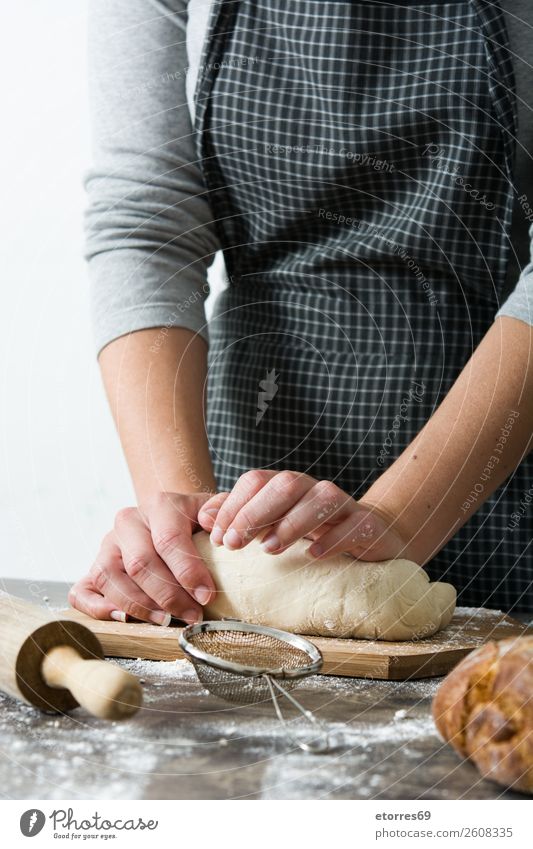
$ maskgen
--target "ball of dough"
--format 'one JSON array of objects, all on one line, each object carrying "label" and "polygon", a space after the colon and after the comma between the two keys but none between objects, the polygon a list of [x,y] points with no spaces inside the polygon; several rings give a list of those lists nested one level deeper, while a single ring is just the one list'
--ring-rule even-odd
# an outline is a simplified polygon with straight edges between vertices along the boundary
[{"label": "ball of dough", "polygon": [[433,634],[448,624],[455,610],[456,592],[450,584],[430,583],[427,575],[421,567],[410,561],[402,559],[374,563],[358,561],[342,553],[317,562],[305,552],[311,542],[302,539],[278,556],[265,553],[256,539],[243,549],[232,551],[222,547],[212,546],[208,534],[201,532],[193,536],[196,548],[210,570],[217,588],[216,598],[206,608],[205,619],[233,618],[307,635],[388,640],[393,641],[419,639]]}]

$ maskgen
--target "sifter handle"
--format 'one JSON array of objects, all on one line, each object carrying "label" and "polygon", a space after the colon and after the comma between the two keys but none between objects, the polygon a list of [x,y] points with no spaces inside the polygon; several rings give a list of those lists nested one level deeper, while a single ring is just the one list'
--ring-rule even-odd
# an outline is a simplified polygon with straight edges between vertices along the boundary
[{"label": "sifter handle", "polygon": [[67,646],[56,646],[47,652],[42,662],[41,673],[47,685],[54,688],[63,688],[69,690],[80,705],[99,718],[108,719],[120,719],[130,716],[138,710],[142,701],[142,689],[137,677],[116,665],[103,660],[83,659],[74,648]]}]

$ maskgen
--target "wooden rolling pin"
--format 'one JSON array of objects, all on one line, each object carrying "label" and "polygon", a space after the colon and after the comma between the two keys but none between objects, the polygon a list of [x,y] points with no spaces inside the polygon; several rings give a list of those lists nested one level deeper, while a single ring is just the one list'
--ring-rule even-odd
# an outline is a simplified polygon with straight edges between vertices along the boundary
[{"label": "wooden rolling pin", "polygon": [[65,713],[80,705],[96,716],[105,719],[122,719],[136,712],[142,703],[142,688],[137,678],[117,665],[105,661],[102,648],[97,638],[89,629],[77,622],[55,619],[44,609],[7,594],[0,593],[0,690],[16,698],[20,698],[44,711]]}]

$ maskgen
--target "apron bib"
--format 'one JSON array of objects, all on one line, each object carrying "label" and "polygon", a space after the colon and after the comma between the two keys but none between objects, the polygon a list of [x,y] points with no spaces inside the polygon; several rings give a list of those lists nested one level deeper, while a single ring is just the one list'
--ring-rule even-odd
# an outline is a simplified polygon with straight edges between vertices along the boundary
[{"label": "apron bib", "polygon": [[[493,321],[505,280],[509,252],[515,124],[514,83],[504,19],[498,4],[481,2],[347,2],[308,0],[234,0],[213,4],[196,93],[198,152],[231,283],[218,298],[209,327],[208,435],[219,488],[228,489],[249,468],[293,469],[333,481],[358,499],[411,441],[441,401]],[[513,528],[512,515],[533,483],[533,463],[528,459],[427,567],[430,574],[455,583],[462,603],[527,609],[531,587],[530,520],[526,514]]]}]

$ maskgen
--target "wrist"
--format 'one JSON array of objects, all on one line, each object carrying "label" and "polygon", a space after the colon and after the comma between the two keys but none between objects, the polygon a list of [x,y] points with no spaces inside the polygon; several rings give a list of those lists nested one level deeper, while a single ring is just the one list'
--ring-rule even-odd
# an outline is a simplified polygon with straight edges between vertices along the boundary
[{"label": "wrist", "polygon": [[218,491],[214,479],[211,479],[206,483],[202,480],[181,475],[171,476],[166,475],[165,478],[135,479],[133,481],[138,504],[143,503],[163,492],[188,496],[198,496],[201,503],[211,497]]},{"label": "wrist", "polygon": [[165,439],[158,437],[155,441],[155,446],[149,456],[143,455],[138,462],[129,462],[130,471],[138,501],[144,501],[162,492],[175,493],[185,495],[204,495],[208,497],[217,492],[217,486],[208,452],[195,451],[178,435],[173,434],[171,441],[165,433]]},{"label": "wrist", "polygon": [[397,558],[405,558],[421,565],[431,559],[432,554],[428,552],[426,542],[422,538],[420,524],[408,512],[404,505],[390,497],[386,498],[373,491],[372,486],[357,505],[368,508],[370,512],[380,517],[395,535],[398,541],[398,551]]}]

